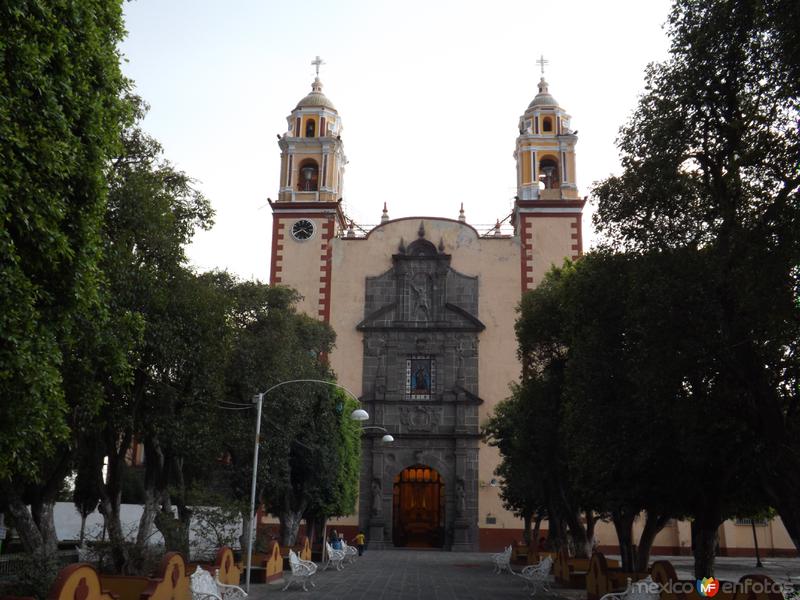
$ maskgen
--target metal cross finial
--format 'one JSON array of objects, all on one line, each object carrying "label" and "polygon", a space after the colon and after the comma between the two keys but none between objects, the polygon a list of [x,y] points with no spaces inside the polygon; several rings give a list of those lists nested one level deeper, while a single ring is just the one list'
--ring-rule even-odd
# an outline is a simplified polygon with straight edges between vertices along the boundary
[{"label": "metal cross finial", "polygon": [[311,65],[315,66],[316,70],[316,76],[318,77],[319,73],[319,69],[321,65],[325,64],[326,63],[322,60],[320,56],[316,56],[315,60],[311,62]]},{"label": "metal cross finial", "polygon": [[535,62],[540,65],[541,69],[542,77],[544,74],[544,69],[545,65],[549,64],[548,60],[544,59],[543,55],[541,55],[540,59],[539,59]]}]

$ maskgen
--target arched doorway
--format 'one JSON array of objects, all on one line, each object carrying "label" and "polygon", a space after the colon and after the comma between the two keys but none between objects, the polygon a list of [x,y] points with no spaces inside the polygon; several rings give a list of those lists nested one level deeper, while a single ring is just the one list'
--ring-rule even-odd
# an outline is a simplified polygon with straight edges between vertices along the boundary
[{"label": "arched doorway", "polygon": [[444,484],[439,473],[434,469],[424,465],[415,465],[405,469],[394,478],[393,493],[393,526],[392,530],[393,542],[396,547],[442,547],[444,543],[445,505],[445,495]]}]

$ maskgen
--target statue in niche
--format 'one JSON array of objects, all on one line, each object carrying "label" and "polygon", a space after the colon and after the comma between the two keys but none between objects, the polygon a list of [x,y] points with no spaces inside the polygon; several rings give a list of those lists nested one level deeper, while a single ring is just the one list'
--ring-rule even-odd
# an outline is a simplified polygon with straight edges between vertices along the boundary
[{"label": "statue in niche", "polygon": [[384,375],[386,366],[386,341],[382,338],[377,339],[377,376],[380,377]]},{"label": "statue in niche", "polygon": [[375,386],[375,390],[378,395],[382,395],[385,393],[386,385],[386,355],[387,353],[385,340],[382,338],[378,338],[377,361],[377,365]]},{"label": "statue in niche", "polygon": [[430,305],[428,295],[427,282],[423,276],[417,285],[413,280],[409,280],[409,285],[414,296],[413,305],[412,316],[421,320],[426,320],[429,318],[430,310]]},{"label": "statue in niche", "polygon": [[460,478],[457,480],[455,496],[456,494],[456,513],[458,517],[463,517],[466,512],[466,508],[465,485],[463,479]]},{"label": "statue in niche", "polygon": [[465,378],[464,373],[464,350],[463,343],[459,341],[456,351],[457,364],[456,379],[457,383],[463,386]]},{"label": "statue in niche", "polygon": [[381,514],[382,507],[381,488],[381,484],[379,479],[375,478],[373,480],[371,488],[372,492],[372,504],[371,513],[373,516],[377,516]]}]

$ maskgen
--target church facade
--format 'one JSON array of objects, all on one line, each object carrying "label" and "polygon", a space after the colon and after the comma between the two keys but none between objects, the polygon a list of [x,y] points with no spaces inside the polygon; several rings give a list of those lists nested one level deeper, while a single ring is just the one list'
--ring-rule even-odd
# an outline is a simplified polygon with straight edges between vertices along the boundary
[{"label": "church facade", "polygon": [[[358,396],[370,416],[364,438],[358,514],[346,523],[367,531],[370,547],[426,546],[468,551],[489,548],[520,535],[521,522],[502,508],[494,478],[499,453],[480,441],[480,424],[520,377],[514,331],[515,309],[523,292],[537,285],[551,265],[579,256],[582,250],[581,220],[584,204],[575,185],[575,135],[570,128],[569,117],[549,92],[543,77],[538,92],[519,119],[515,153],[518,193],[510,220],[514,233],[504,234],[499,227],[483,236],[465,221],[463,209],[457,218],[423,215],[390,220],[385,205],[381,224],[367,231],[355,228],[342,211],[341,198],[345,163],[341,117],[316,77],[311,92],[300,100],[287,119],[287,132],[280,137],[281,182],[277,200],[270,201],[273,217],[270,282],[295,287],[303,297],[299,309],[329,323],[337,333],[337,346],[329,358],[341,384]],[[381,428],[387,430],[396,441],[383,445]]]}]

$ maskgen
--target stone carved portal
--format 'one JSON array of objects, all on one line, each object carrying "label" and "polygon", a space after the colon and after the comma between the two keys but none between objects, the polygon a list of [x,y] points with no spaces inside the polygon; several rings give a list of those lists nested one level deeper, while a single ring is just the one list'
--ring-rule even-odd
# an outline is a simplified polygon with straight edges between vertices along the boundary
[{"label": "stone carved portal", "polygon": [[[369,436],[364,445],[359,506],[360,527],[368,532],[370,547],[379,548],[394,544],[477,550],[479,417],[478,374],[479,334],[485,327],[478,317],[479,279],[452,270],[442,241],[437,246],[425,238],[425,227],[421,222],[418,239],[407,245],[398,239],[398,253],[392,256],[392,267],[381,275],[367,278],[364,319],[356,327],[363,335],[363,403],[373,418],[370,424],[384,426],[396,439],[391,446],[382,446],[379,435]],[[415,476],[419,468],[437,481],[410,482],[402,479],[413,471]]]},{"label": "stone carved portal", "polygon": [[443,547],[445,532],[445,501],[444,484],[438,472],[424,465],[416,465],[405,469],[394,478],[392,509],[393,520],[392,531],[392,540],[395,547]]}]

